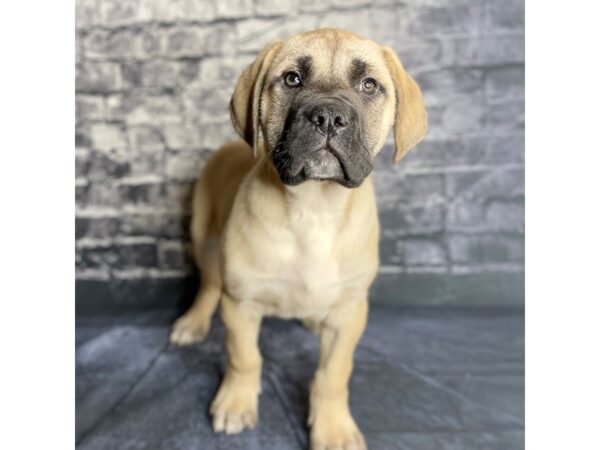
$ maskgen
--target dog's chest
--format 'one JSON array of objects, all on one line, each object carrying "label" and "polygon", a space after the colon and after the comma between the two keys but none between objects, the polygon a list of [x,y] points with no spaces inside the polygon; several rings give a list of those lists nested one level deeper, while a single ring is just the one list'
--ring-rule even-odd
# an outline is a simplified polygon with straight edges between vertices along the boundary
[{"label": "dog's chest", "polygon": [[281,255],[288,260],[286,264],[281,266],[280,276],[298,287],[309,295],[316,294],[320,291],[327,291],[336,286],[339,280],[339,271],[336,248],[334,248],[336,228],[332,218],[327,214],[297,213],[291,220],[289,236],[284,240],[287,254]]},{"label": "dog's chest", "polygon": [[307,210],[291,214],[288,225],[274,231],[268,246],[263,247],[259,257],[261,262],[255,265],[255,273],[248,275],[248,285],[253,286],[254,300],[265,305],[267,313],[284,317],[305,317],[324,314],[333,303],[339,299],[342,278],[337,250],[335,246],[337,231],[336,223],[332,214]]}]

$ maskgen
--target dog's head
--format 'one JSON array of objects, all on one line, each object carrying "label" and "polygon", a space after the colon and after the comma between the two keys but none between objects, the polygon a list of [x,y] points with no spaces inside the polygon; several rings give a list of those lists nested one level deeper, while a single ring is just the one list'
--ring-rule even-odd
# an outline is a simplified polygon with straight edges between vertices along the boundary
[{"label": "dog's head", "polygon": [[262,50],[255,61],[244,70],[236,86],[231,102],[232,121],[237,132],[257,151],[259,131],[263,135],[265,148],[283,183],[292,187],[308,179],[333,180],[347,187],[357,187],[372,171],[374,155],[381,149],[390,130],[393,126],[396,148],[393,162],[398,162],[404,154],[424,137],[427,127],[427,118],[420,89],[416,83],[405,71],[394,51],[347,31],[335,29],[321,29],[297,35],[284,42],[272,43]]}]

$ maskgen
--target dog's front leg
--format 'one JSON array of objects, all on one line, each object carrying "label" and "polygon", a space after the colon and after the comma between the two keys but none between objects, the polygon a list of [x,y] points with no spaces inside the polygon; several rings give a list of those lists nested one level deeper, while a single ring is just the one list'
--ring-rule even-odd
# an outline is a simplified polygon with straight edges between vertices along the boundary
[{"label": "dog's front leg", "polygon": [[215,432],[223,431],[228,434],[236,434],[247,428],[253,428],[256,424],[258,417],[258,398],[260,391],[260,383],[262,360],[258,346],[258,336],[262,317],[254,312],[246,309],[224,292],[221,302],[221,315],[227,331],[226,345],[228,354],[228,362],[224,378],[212,403],[210,411],[213,417],[213,427]]},{"label": "dog's front leg", "polygon": [[319,365],[311,387],[309,423],[311,427],[311,449],[316,450],[343,449],[362,450],[367,448],[363,437],[350,413],[348,401],[349,397],[348,384],[353,364],[353,353],[366,325],[368,309],[367,301],[363,300],[357,303],[351,311],[345,311],[344,318],[331,324],[324,323],[320,329],[320,356]]}]

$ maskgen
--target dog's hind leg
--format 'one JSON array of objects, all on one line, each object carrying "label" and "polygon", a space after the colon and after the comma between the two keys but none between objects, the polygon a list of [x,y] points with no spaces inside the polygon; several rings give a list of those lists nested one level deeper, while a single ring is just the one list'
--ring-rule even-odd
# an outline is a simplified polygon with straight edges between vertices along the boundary
[{"label": "dog's hind leg", "polygon": [[188,311],[175,322],[170,337],[170,341],[175,344],[182,345],[188,345],[202,341],[206,336],[210,328],[211,320],[218,305],[222,290],[222,285],[219,264],[219,248],[217,242],[209,242],[205,249],[205,254],[201,262],[201,282],[200,287],[193,304]]},{"label": "dog's hind leg", "polygon": [[187,345],[202,341],[209,331],[212,317],[218,305],[222,290],[222,279],[220,271],[220,251],[218,239],[209,237],[212,213],[209,196],[201,178],[195,187],[191,229],[194,257],[201,274],[200,287],[193,304],[187,312],[175,322],[170,337],[171,342],[180,345]]}]

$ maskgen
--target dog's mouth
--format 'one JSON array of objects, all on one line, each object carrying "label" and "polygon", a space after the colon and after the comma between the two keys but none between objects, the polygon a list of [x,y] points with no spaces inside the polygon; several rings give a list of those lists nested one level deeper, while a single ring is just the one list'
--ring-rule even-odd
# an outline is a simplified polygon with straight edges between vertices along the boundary
[{"label": "dog's mouth", "polygon": [[326,181],[335,181],[346,187],[355,187],[359,185],[362,179],[358,182],[349,175],[346,166],[345,159],[337,149],[328,142],[325,145],[311,151],[303,152],[299,155],[292,156],[285,145],[278,146],[273,155],[273,161],[283,183],[289,186],[295,186],[307,180]]},{"label": "dog's mouth", "polygon": [[344,165],[338,153],[328,144],[324,147],[316,150],[308,155],[299,170],[304,172],[309,179],[325,180],[345,178],[347,175],[344,169]]}]

